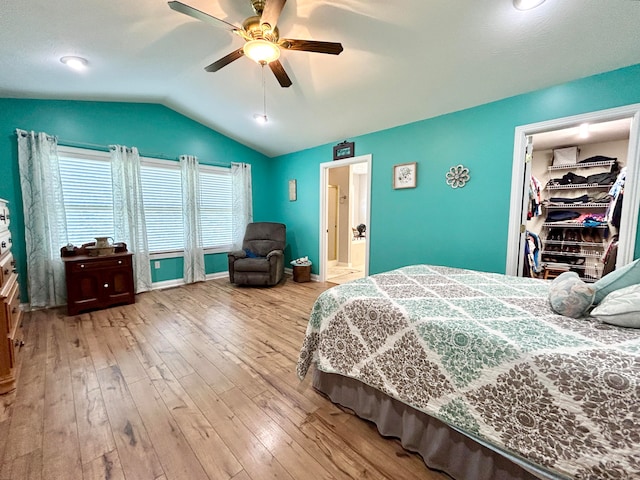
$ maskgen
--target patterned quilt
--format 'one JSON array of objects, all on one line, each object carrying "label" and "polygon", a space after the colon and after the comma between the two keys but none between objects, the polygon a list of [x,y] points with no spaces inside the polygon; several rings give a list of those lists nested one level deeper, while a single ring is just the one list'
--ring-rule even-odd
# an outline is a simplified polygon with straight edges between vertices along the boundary
[{"label": "patterned quilt", "polygon": [[341,374],[361,381],[398,400],[561,476],[579,479],[640,479],[640,330],[615,327],[590,319],[573,319],[555,314],[548,305],[548,281],[418,264],[330,288],[318,297],[313,308],[297,367],[298,377],[304,378],[312,362],[323,372]]}]

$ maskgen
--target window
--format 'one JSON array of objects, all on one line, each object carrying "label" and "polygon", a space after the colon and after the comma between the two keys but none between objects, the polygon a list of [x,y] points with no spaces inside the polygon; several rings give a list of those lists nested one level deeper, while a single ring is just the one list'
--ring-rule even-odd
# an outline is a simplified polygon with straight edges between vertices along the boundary
[{"label": "window", "polygon": [[141,166],[141,177],[147,236],[150,253],[161,252],[181,251],[184,247],[181,178],[180,166],[178,162],[144,159]]},{"label": "window", "polygon": [[94,152],[67,147],[59,147],[59,166],[63,191],[65,212],[67,220],[68,242],[78,246],[93,241],[96,236],[114,236],[113,203],[110,158],[107,152]]},{"label": "window", "polygon": [[[67,218],[68,242],[77,245],[93,241],[96,236],[114,236],[113,202],[110,157],[109,153],[61,146],[58,149],[65,208]],[[149,252],[153,254],[182,252],[184,246],[181,175],[179,162],[146,158],[142,158],[141,177]],[[230,169],[200,165],[200,188],[202,245],[208,253],[229,251],[232,244],[232,185]]]},{"label": "window", "polygon": [[215,249],[221,251],[228,251],[232,244],[232,183],[230,169],[200,165],[200,220],[202,240],[202,244],[205,249]]}]

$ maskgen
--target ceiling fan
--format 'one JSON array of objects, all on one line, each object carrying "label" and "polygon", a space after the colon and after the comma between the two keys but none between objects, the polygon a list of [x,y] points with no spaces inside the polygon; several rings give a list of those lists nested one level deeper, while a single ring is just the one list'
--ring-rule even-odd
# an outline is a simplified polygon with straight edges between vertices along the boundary
[{"label": "ceiling fan", "polygon": [[290,87],[292,83],[284,68],[278,59],[281,49],[312,52],[337,55],[344,51],[341,43],[280,38],[277,22],[286,0],[249,0],[255,14],[245,19],[241,27],[215,17],[178,1],[169,1],[168,5],[174,10],[202,21],[227,28],[244,39],[245,45],[214,62],[204,69],[208,72],[215,72],[232,62],[245,55],[262,65],[268,64],[271,70],[282,87]]}]

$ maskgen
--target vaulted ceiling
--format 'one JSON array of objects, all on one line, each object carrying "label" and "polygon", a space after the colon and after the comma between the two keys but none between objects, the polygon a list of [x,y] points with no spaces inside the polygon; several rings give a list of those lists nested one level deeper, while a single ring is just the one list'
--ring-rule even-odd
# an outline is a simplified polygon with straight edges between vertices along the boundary
[{"label": "vaulted ceiling", "polygon": [[[271,157],[419,120],[640,62],[640,0],[549,0],[532,11],[514,10],[511,0],[407,0],[400,2],[381,0],[288,0],[278,22],[281,37],[341,42],[345,50],[338,56],[285,50],[280,58],[294,85],[282,89],[269,70],[265,69],[268,124],[258,125],[252,116],[263,112],[262,67],[243,57],[215,73],[205,72],[204,67],[243,45],[244,40],[228,31],[171,10],[165,0],[3,0],[0,15],[0,97],[10,97],[150,102],[161,103]],[[183,0],[191,6],[238,26],[252,13],[249,0]],[[79,55],[89,60],[88,68],[78,74],[59,62],[64,55]]]}]

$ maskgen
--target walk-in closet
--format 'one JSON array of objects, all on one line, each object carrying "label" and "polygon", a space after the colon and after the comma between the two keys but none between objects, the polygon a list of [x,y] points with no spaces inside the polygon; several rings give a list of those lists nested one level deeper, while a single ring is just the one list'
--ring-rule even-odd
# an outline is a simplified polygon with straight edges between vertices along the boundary
[{"label": "walk-in closet", "polygon": [[624,196],[631,118],[591,124],[586,123],[569,128],[532,135],[529,139],[528,159],[531,163],[528,191],[526,234],[523,275],[544,278],[554,278],[564,271],[575,271],[584,281],[593,282],[615,268],[618,236],[621,225],[621,214]]}]

